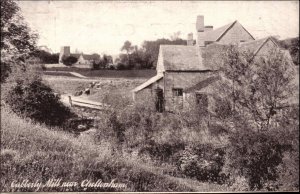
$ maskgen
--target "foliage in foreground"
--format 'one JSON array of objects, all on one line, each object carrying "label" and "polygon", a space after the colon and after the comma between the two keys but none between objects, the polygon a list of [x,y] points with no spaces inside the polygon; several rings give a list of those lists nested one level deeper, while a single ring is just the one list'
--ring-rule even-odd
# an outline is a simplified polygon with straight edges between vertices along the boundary
[{"label": "foliage in foreground", "polygon": [[137,162],[132,161],[128,158],[124,158],[120,155],[111,155],[110,149],[103,146],[98,146],[83,138],[75,138],[65,133],[51,130],[38,124],[33,124],[18,117],[8,109],[2,106],[1,109],[1,170],[1,186],[0,190],[3,192],[15,191],[34,191],[34,189],[12,189],[10,186],[12,180],[21,181],[25,179],[34,181],[38,180],[44,183],[51,178],[61,178],[65,181],[75,181],[80,182],[86,179],[93,181],[100,179],[104,182],[109,182],[114,179],[116,183],[123,183],[127,184],[127,188],[120,189],[90,188],[85,189],[81,186],[66,188],[45,188],[38,191],[87,191],[85,192],[94,191],[196,191],[193,186],[183,184],[180,181],[163,174],[151,166],[144,166]]},{"label": "foliage in foreground", "polygon": [[34,50],[35,52],[38,35],[32,32],[28,25],[25,21],[21,14],[20,9],[16,2],[11,0],[2,0],[1,3],[1,82],[4,82],[7,77],[11,71],[13,66],[23,66],[24,64],[23,62],[31,56]]},{"label": "foliage in foreground", "polygon": [[14,112],[21,116],[30,118],[35,121],[51,126],[62,126],[68,119],[76,117],[74,113],[60,101],[60,97],[53,92],[52,88],[42,82],[42,79],[38,73],[32,68],[28,68],[24,71],[20,70],[16,70],[10,77],[7,84],[5,85],[4,94],[4,100],[11,108]]}]

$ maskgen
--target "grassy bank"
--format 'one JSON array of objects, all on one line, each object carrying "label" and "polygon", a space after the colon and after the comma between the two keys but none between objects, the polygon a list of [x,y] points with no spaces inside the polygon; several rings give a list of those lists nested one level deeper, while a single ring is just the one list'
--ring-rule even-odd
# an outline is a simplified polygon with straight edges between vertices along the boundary
[{"label": "grassy bank", "polygon": [[109,149],[101,146],[97,146],[87,139],[76,138],[66,133],[49,129],[44,126],[26,121],[18,117],[8,109],[1,107],[1,185],[1,192],[15,191],[35,191],[35,188],[11,189],[11,182],[14,180],[20,182],[27,179],[32,182],[39,181],[43,183],[52,178],[62,178],[62,181],[71,181],[81,183],[85,178],[94,181],[100,179],[104,182],[109,182],[114,179],[118,183],[124,183],[128,186],[123,189],[84,188],[79,185],[71,187],[42,188],[38,191],[191,191],[213,189],[208,185],[201,185],[201,187],[188,180],[183,181],[177,178],[162,174],[160,170],[152,166],[141,165],[138,161],[132,161],[128,158],[121,157],[117,155],[113,155]]}]

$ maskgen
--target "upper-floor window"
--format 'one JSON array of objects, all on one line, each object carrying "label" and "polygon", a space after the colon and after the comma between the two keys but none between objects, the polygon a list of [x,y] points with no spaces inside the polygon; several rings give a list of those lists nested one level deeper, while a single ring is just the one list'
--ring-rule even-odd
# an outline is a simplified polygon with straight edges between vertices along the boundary
[{"label": "upper-floor window", "polygon": [[181,88],[174,88],[172,89],[173,95],[174,96],[183,96],[183,89]]}]

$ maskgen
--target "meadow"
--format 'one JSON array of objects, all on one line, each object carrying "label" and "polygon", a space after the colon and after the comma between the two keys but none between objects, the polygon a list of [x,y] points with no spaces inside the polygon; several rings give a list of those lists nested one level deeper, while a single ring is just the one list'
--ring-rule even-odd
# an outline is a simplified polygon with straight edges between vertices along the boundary
[{"label": "meadow", "polygon": [[[157,70],[153,69],[133,70],[107,70],[109,69],[94,70],[81,68],[71,67],[52,67],[45,70],[50,71],[64,71],[68,72],[69,71],[76,72],[88,77],[97,77],[116,78],[149,78],[155,75]],[[53,75],[55,75],[55,73],[50,73]],[[46,74],[51,74],[46,72]]]},{"label": "meadow", "polygon": [[121,96],[128,99],[128,100],[132,100],[131,90],[143,83],[148,79],[144,77],[130,78],[114,78],[104,77],[83,79],[74,77],[66,76],[58,76],[44,75],[43,80],[47,83],[53,88],[55,92],[62,94],[69,94],[74,95],[78,91],[83,90],[88,87],[89,87],[90,83],[95,82],[99,84],[99,88],[92,88],[90,95],[82,95],[79,97],[86,99],[98,102],[102,102],[106,98],[110,98],[109,95],[116,95]]}]

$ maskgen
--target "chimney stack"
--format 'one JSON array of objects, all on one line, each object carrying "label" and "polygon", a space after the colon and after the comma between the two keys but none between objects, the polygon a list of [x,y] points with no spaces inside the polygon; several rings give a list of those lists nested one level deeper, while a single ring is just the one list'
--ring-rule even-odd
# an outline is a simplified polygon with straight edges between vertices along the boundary
[{"label": "chimney stack", "polygon": [[202,15],[198,15],[197,18],[196,24],[196,28],[197,32],[204,32],[204,16]]},{"label": "chimney stack", "polygon": [[198,14],[196,23],[197,37],[197,45],[201,47],[205,46],[204,43],[205,39],[204,41],[204,33],[205,29],[204,24],[204,17],[203,15],[199,15]]},{"label": "chimney stack", "polygon": [[193,46],[193,33],[189,33],[187,39],[187,46]]}]

